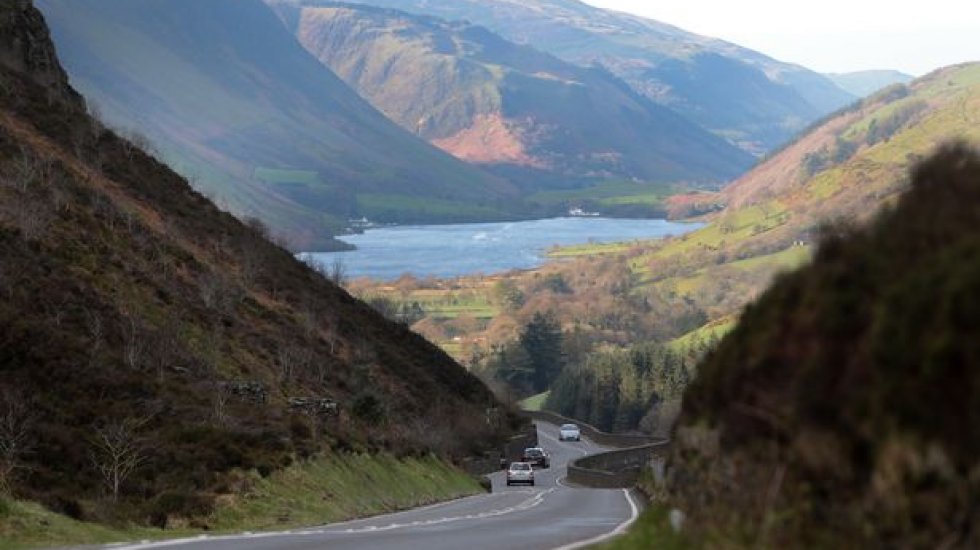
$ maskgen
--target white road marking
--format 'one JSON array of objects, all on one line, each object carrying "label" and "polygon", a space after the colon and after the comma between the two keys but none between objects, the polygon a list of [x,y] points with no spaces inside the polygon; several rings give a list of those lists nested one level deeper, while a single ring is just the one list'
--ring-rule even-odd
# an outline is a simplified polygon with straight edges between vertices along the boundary
[{"label": "white road marking", "polygon": [[[213,536],[207,540],[218,542],[289,536],[320,536],[325,535],[374,533],[406,528],[437,525],[466,520],[475,520],[497,517],[534,508],[543,503],[546,496],[555,491],[554,488],[540,491],[531,490],[532,497],[512,506],[478,513],[427,520],[420,520],[402,524],[393,523],[383,526],[371,525],[359,528],[338,529],[334,527],[329,529],[310,529],[260,533],[256,534],[247,532],[239,535]],[[156,542],[144,541],[138,544],[113,546],[119,550],[139,550],[168,547],[200,542],[200,537],[191,537]]]},{"label": "white road marking", "polygon": [[[236,535],[200,536],[160,541],[143,540],[136,544],[118,543],[105,546],[118,550],[141,550],[185,545],[206,540],[218,542],[269,538],[287,536],[312,536],[374,533],[406,528],[436,525],[467,520],[475,520],[497,517],[534,508],[543,503],[546,496],[554,492],[556,488],[544,490],[525,490],[531,497],[513,506],[476,513],[430,520],[419,520],[402,524],[390,523],[384,526],[371,525],[342,529],[343,526],[370,521],[370,519],[353,520],[336,524],[332,524],[318,528],[256,533],[246,531]],[[624,494],[631,508],[631,517],[609,533],[583,541],[560,547],[555,550],[570,550],[601,542],[621,534],[635,521],[638,515],[638,509],[629,491],[624,489]],[[601,449],[589,449],[597,446],[583,438],[583,446],[561,442],[541,430],[539,435],[566,448],[571,448],[584,456]],[[480,495],[436,504],[405,512],[418,512],[458,503],[463,500],[501,496],[519,492],[509,491],[504,493],[493,493],[486,495]],[[556,484],[567,488],[560,478],[556,478]],[[374,519],[391,521],[390,517],[382,516]]]},{"label": "white road marking", "polygon": [[597,544],[618,536],[624,533],[636,520],[639,514],[639,510],[628,489],[622,489],[631,509],[631,514],[630,518],[620,524],[611,532],[585,540],[554,548],[553,550],[573,550]]}]

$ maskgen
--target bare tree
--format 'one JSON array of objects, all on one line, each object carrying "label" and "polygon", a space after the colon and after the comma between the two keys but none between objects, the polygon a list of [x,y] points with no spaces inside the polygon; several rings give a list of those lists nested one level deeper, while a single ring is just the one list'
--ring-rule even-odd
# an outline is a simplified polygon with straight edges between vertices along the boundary
[{"label": "bare tree", "polygon": [[91,310],[86,310],[86,323],[91,339],[91,343],[89,347],[89,367],[92,367],[95,363],[104,343],[105,331],[101,315],[97,311]]},{"label": "bare tree", "polygon": [[143,328],[134,316],[130,316],[124,328],[125,335],[124,358],[127,365],[132,369],[137,370],[141,369],[143,360],[143,355],[146,347],[145,336]]},{"label": "bare tree", "polygon": [[147,334],[146,341],[144,366],[155,371],[159,379],[163,380],[168,369],[177,368],[176,364],[184,355],[184,350],[181,339],[181,320],[175,316],[168,316],[159,328]]},{"label": "bare tree", "polygon": [[341,257],[335,257],[330,267],[328,279],[339,286],[344,287],[349,281],[347,268],[345,263]]},{"label": "bare tree", "polygon": [[20,155],[8,164],[9,168],[3,172],[3,182],[7,185],[22,193],[27,191],[39,176],[41,170],[41,162],[30,150],[23,146],[20,146]]},{"label": "bare tree", "polygon": [[139,435],[140,429],[148,422],[148,418],[127,418],[120,420],[115,420],[96,428],[92,443],[91,459],[93,464],[103,481],[106,489],[112,496],[112,501],[117,502],[122,484],[144,465],[148,458],[143,439]]},{"label": "bare tree", "polygon": [[228,420],[227,409],[228,395],[223,388],[218,387],[213,393],[212,406],[212,418],[216,426],[224,426]]},{"label": "bare tree", "polygon": [[20,230],[25,239],[32,241],[37,239],[43,235],[54,220],[49,203],[25,197],[12,206],[8,214]]},{"label": "bare tree", "polygon": [[24,457],[31,452],[31,436],[34,418],[29,406],[22,400],[11,394],[4,392],[0,397],[0,493],[9,490],[9,486],[16,472],[26,467],[23,461]]},{"label": "bare tree", "polygon": [[280,383],[288,382],[295,378],[298,374],[308,371],[314,357],[313,350],[310,348],[290,345],[279,349],[276,362]]}]

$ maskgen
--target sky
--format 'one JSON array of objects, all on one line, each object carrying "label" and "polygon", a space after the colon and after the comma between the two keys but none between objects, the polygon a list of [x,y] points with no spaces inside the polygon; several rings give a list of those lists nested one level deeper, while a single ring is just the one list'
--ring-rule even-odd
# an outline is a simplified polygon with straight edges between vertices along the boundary
[{"label": "sky", "polygon": [[753,49],[782,61],[797,63],[820,72],[845,72],[874,69],[893,69],[919,76],[939,67],[966,61],[980,61],[980,0],[934,0],[913,2],[906,0],[825,0],[819,2],[801,2],[790,0],[584,0],[587,4],[632,13],[674,25],[691,32],[723,39]]}]

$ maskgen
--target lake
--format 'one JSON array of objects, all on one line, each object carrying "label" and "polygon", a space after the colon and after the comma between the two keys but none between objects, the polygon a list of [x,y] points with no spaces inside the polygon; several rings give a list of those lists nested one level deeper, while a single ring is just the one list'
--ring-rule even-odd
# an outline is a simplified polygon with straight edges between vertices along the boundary
[{"label": "lake", "polygon": [[702,224],[673,222],[656,219],[615,219],[595,217],[565,217],[517,222],[477,223],[446,225],[397,226],[369,229],[362,234],[337,237],[357,247],[354,251],[311,254],[312,259],[330,267],[338,258],[344,263],[348,276],[393,280],[406,273],[419,277],[433,276],[443,278],[482,273],[486,274],[537,267],[547,260],[546,253],[552,246],[656,239],[671,235],[677,236],[699,228]]}]

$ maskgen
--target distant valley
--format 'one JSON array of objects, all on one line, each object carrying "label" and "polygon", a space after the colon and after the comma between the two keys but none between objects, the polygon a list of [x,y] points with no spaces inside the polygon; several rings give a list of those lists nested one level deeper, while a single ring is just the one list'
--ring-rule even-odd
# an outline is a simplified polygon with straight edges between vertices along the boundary
[{"label": "distant valley", "polygon": [[871,70],[846,73],[833,73],[825,75],[841,88],[858,97],[865,97],[886,87],[895,84],[905,84],[913,80],[913,76],[893,70]]},{"label": "distant valley", "polygon": [[[557,0],[547,3],[549,11],[531,13],[518,2],[374,3],[429,14],[422,16],[365,6],[270,0],[278,18],[259,0],[202,2],[153,0],[145,3],[39,0],[70,76],[99,117],[149,147],[223,207],[241,218],[257,218],[297,250],[329,250],[344,246],[332,238],[359,217],[387,223],[443,223],[534,218],[604,203],[603,212],[619,216],[664,216],[664,198],[693,187],[716,188],[742,173],[757,156],[779,145],[812,120],[854,99],[822,76],[716,40],[699,37],[665,25]],[[597,25],[605,25],[616,32],[599,33]]]},{"label": "distant valley", "polygon": [[[529,272],[435,282],[405,279],[389,283],[353,282],[350,288],[360,295],[398,313],[400,304],[417,304],[413,319],[415,329],[442,345],[459,359],[502,381],[523,367],[515,345],[536,315],[551,315],[566,339],[567,362],[578,367],[556,383],[566,389],[564,395],[586,395],[595,391],[633,392],[626,374],[612,367],[627,360],[601,351],[606,346],[666,346],[693,369],[697,355],[733,327],[744,305],[760,294],[779,273],[806,264],[825,226],[830,223],[860,225],[907,190],[909,168],[944,142],[956,139],[980,142],[980,63],[944,68],[907,85],[895,84],[828,119],[719,192],[676,196],[668,200],[675,208],[701,210],[723,204],[721,210],[705,215],[706,226],[681,237],[642,243],[588,244],[563,248],[553,253],[556,260]],[[563,401],[554,393],[547,405],[570,415],[581,401]],[[637,353],[652,354],[676,368],[681,359],[643,349]],[[609,427],[617,416],[607,410],[602,417],[588,418]],[[664,385],[660,381],[659,397],[670,400]]]}]

